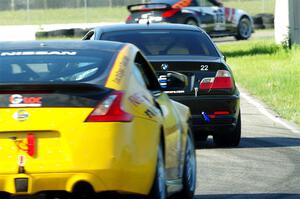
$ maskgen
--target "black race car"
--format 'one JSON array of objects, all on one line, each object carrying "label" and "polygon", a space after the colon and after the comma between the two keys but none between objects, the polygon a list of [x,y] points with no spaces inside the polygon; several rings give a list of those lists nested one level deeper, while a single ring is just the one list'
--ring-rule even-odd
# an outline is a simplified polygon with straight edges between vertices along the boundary
[{"label": "black race car", "polygon": [[[196,140],[206,140],[208,135],[213,135],[214,141],[218,146],[237,146],[240,140],[241,132],[240,97],[238,89],[235,84],[232,72],[226,63],[224,57],[220,52],[206,33],[198,27],[194,26],[178,24],[119,24],[99,27],[92,30],[85,35],[84,40],[107,40],[131,43],[140,48],[154,67],[159,78],[161,86],[173,99],[182,103],[190,107],[192,115],[192,120],[193,130]],[[171,83],[171,71],[178,72],[184,74],[188,77],[188,86],[179,89]]]},{"label": "black race car", "polygon": [[151,0],[147,2],[149,3],[129,5],[128,8],[130,14],[125,23],[163,23],[161,22],[186,24],[199,26],[202,28],[211,36],[217,37],[222,36],[235,36],[236,39],[243,40],[250,38],[253,31],[253,21],[250,15],[245,12],[245,11],[238,9],[223,7],[217,0],[209,0],[213,3],[207,3],[202,6],[200,0]]}]

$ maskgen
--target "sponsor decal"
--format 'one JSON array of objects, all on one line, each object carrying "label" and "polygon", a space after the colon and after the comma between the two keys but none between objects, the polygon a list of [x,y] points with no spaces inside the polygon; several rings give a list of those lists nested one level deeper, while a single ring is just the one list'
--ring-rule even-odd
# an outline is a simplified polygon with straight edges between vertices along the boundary
[{"label": "sponsor decal", "polygon": [[236,9],[232,8],[225,8],[225,15],[226,21],[231,22],[235,21],[234,20],[235,15],[236,13]]},{"label": "sponsor decal", "polygon": [[165,93],[170,94],[174,94],[185,93],[185,91],[183,90],[180,90],[176,91],[164,91]]},{"label": "sponsor decal", "polygon": [[67,56],[73,56],[77,55],[77,52],[73,51],[18,51],[14,52],[0,52],[0,56],[39,56],[50,55]]},{"label": "sponsor decal", "polygon": [[9,107],[40,107],[42,104],[42,97],[23,97],[23,96],[18,94],[14,94],[9,97],[9,103],[10,101]]},{"label": "sponsor decal", "polygon": [[168,84],[167,86],[167,82],[168,78],[167,80],[167,75],[160,75],[158,79],[159,82],[161,87],[163,88],[167,88]]},{"label": "sponsor decal", "polygon": [[23,167],[25,167],[26,161],[26,157],[23,155],[19,155],[18,158],[18,166]]},{"label": "sponsor decal", "polygon": [[[29,133],[28,135],[27,133],[27,138],[23,139],[19,139],[16,137],[10,137],[10,138],[15,144],[18,150],[19,151],[26,152],[30,157],[34,157],[36,150],[36,136],[35,138],[34,134]],[[20,166],[24,166],[26,161],[25,156],[21,155],[20,155],[18,159],[19,165]]]},{"label": "sponsor decal", "polygon": [[150,119],[156,116],[156,112],[157,111],[153,110],[154,109],[150,107],[144,112]]},{"label": "sponsor decal", "polygon": [[23,110],[20,110],[18,111],[13,114],[13,118],[18,121],[22,121],[20,122],[26,121],[29,117],[29,113],[27,111]]},{"label": "sponsor decal", "polygon": [[135,105],[133,106],[138,106],[143,103],[145,102],[144,96],[143,96],[138,93],[134,93],[133,95],[128,98],[131,104]]},{"label": "sponsor decal", "polygon": [[192,0],[180,0],[180,1],[176,3],[171,7],[174,9],[180,9],[186,7],[188,7],[190,4],[191,6]]},{"label": "sponsor decal", "polygon": [[139,93],[135,93],[128,98],[130,102],[131,103],[135,106],[138,106],[143,103],[151,103],[151,101],[144,95]]}]

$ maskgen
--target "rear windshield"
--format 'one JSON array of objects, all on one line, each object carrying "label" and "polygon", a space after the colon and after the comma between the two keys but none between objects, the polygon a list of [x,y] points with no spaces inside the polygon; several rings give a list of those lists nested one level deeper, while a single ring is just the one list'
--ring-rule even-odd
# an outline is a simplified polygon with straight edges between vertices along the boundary
[{"label": "rear windshield", "polygon": [[210,39],[204,34],[200,32],[193,31],[177,30],[139,30],[131,31],[109,32],[105,33],[101,36],[101,40],[105,40],[116,41],[120,42],[131,43],[135,45],[142,50],[144,54],[148,56],[159,55],[186,55],[209,56],[219,56],[215,47]]},{"label": "rear windshield", "polygon": [[0,83],[33,83],[40,82],[38,83],[57,82],[83,82],[92,80],[96,78],[105,80],[109,72],[110,63],[114,54],[111,52],[101,51],[96,53],[93,51],[80,50],[68,51],[59,50],[55,51],[0,51]]},{"label": "rear windshield", "polygon": [[179,2],[181,0],[151,0],[147,2],[150,3],[166,3],[172,5]]}]

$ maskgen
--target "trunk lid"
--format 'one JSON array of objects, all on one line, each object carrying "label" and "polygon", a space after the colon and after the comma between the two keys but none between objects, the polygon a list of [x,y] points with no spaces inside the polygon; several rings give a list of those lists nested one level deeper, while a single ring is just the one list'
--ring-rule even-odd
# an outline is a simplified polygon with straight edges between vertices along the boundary
[{"label": "trunk lid", "polygon": [[219,57],[197,56],[149,56],[148,58],[155,69],[157,73],[159,79],[164,79],[168,71],[175,71],[184,74],[188,77],[188,86],[184,90],[180,91],[173,90],[165,85],[166,92],[171,95],[203,95],[228,94],[232,94],[233,89],[211,89],[203,90],[199,89],[200,82],[205,78],[214,78],[218,72],[216,71],[225,70],[230,72],[229,68],[223,63]]},{"label": "trunk lid", "polygon": [[[26,167],[28,172],[54,172],[59,166],[61,170],[67,170],[73,167],[72,154],[69,148],[76,137],[84,135],[78,135],[74,136],[84,124],[85,120],[92,111],[98,102],[106,96],[112,91],[108,89],[88,84],[61,84],[45,85],[41,84],[37,85],[23,84],[0,84],[0,119],[2,124],[0,127],[0,158],[7,161],[1,161],[0,168],[1,173],[16,173],[21,163],[20,157],[22,157],[24,164],[31,166]],[[34,148],[29,148],[30,140],[33,142]],[[29,149],[34,151],[30,156]]]}]

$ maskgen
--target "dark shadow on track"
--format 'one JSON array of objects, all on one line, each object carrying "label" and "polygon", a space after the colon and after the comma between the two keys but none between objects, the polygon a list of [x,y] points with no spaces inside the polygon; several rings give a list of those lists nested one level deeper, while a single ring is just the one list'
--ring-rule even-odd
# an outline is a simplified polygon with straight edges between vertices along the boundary
[{"label": "dark shadow on track", "polygon": [[273,194],[261,193],[263,194],[228,194],[210,195],[198,195],[193,198],[195,199],[298,199],[300,198],[300,194],[287,194],[283,193]]}]

